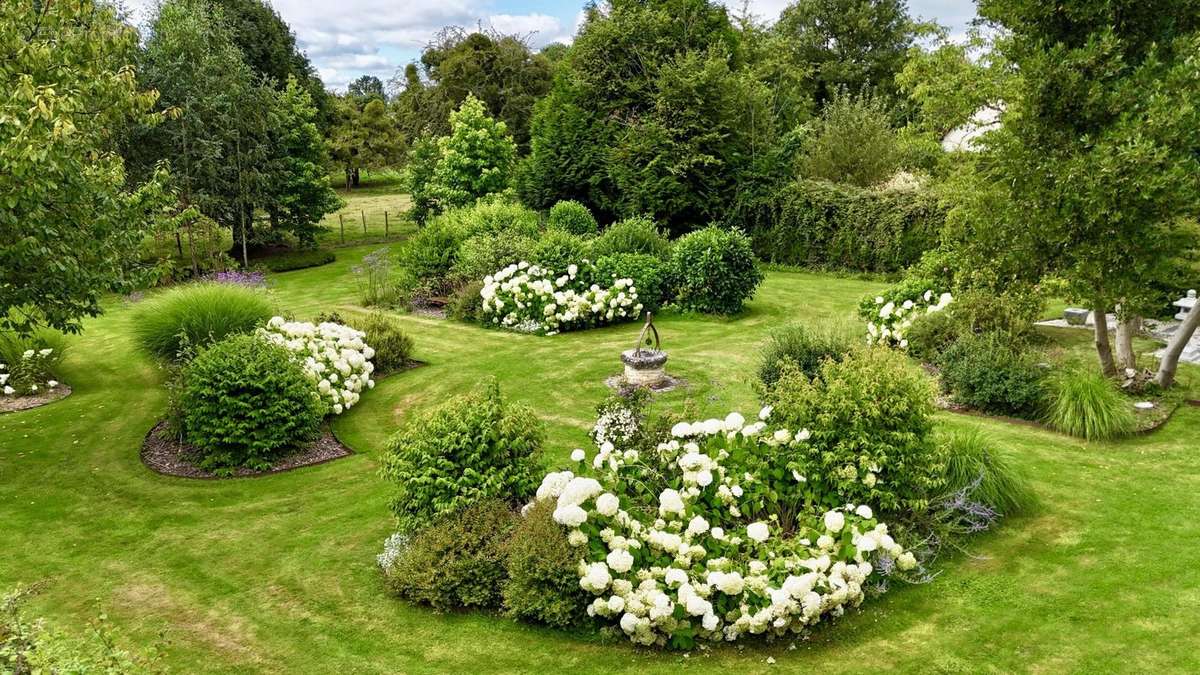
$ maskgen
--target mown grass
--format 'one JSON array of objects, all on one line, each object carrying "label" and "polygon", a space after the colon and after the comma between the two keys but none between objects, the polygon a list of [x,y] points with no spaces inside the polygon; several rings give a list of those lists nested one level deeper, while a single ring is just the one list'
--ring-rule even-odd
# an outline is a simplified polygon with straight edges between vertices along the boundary
[{"label": "mown grass", "polygon": [[[137,460],[141,439],[165,409],[159,371],[134,347],[130,307],[114,299],[72,344],[63,366],[73,396],[44,408],[0,417],[0,587],[49,580],[29,609],[81,634],[98,606],[105,610],[123,645],[150,645],[166,630],[166,662],[178,672],[420,673],[425,672],[764,672],[779,668],[819,672],[905,671],[910,672],[1194,672],[1200,668],[1196,606],[1200,603],[1200,572],[1191,543],[1200,537],[1200,474],[1195,468],[1200,408],[1184,407],[1156,433],[1112,443],[1086,443],[1053,432],[974,417],[942,415],[946,430],[980,428],[1001,458],[1030,476],[1038,507],[972,543],[971,556],[959,556],[930,584],[901,587],[807,639],[678,653],[641,650],[593,636],[526,625],[483,613],[439,614],[386,597],[373,560],[391,526],[386,506],[389,488],[377,475],[380,449],[397,422],[486,377],[496,377],[507,395],[532,405],[548,426],[547,466],[564,465],[571,449],[584,443],[593,408],[606,393],[603,378],[620,370],[619,351],[632,345],[639,327],[628,325],[546,338],[515,335],[413,315],[398,318],[415,339],[414,357],[428,364],[385,379],[333,428],[358,454],[327,464],[259,479],[196,481],[154,475]],[[689,398],[701,414],[758,409],[750,386],[759,346],[770,330],[786,322],[851,318],[858,298],[881,284],[809,274],[772,272],[745,315],[735,320],[665,315],[656,322],[671,355],[668,370],[688,380],[689,387],[662,396],[656,405],[681,408]],[[331,265],[270,276],[272,301],[302,319],[322,311],[359,312],[351,269],[374,246],[343,250]]]},{"label": "mown grass", "polygon": [[323,246],[338,246],[385,242],[402,238],[415,231],[415,224],[406,216],[412,202],[407,195],[399,192],[400,175],[390,172],[379,173],[363,173],[359,187],[346,191],[342,176],[336,175],[331,178],[331,183],[344,202],[344,206],[336,212],[325,217],[320,224],[325,230],[318,235],[318,242]]}]

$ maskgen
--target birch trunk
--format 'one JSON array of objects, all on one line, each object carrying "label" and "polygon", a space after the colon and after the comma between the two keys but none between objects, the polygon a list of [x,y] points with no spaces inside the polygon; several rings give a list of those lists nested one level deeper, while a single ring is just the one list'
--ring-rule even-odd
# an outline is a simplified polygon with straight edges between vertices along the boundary
[{"label": "birch trunk", "polygon": [[1137,359],[1133,344],[1133,338],[1140,331],[1141,323],[1141,317],[1131,316],[1120,320],[1116,331],[1117,349],[1117,359],[1119,367],[1123,370],[1132,369],[1137,370]]},{"label": "birch trunk", "polygon": [[1155,380],[1158,385],[1164,389],[1169,388],[1174,382],[1179,360],[1184,349],[1200,324],[1200,306],[1192,308],[1181,325],[1171,339],[1162,358]]}]

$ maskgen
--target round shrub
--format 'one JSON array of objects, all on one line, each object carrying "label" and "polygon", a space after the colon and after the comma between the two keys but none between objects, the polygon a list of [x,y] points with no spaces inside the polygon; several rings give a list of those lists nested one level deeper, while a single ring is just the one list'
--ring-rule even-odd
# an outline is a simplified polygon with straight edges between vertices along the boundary
[{"label": "round shrub", "polygon": [[441,216],[432,220],[408,239],[398,251],[397,259],[402,271],[421,283],[428,285],[439,286],[444,284],[457,260],[460,247],[467,236],[462,226],[446,216]]},{"label": "round shrub", "polygon": [[786,365],[792,366],[809,378],[816,375],[821,364],[827,359],[840,360],[857,342],[848,329],[826,325],[814,329],[800,324],[791,324],[773,332],[761,351],[758,369],[758,376],[761,383],[767,387],[774,385],[781,375]]},{"label": "round shrub", "polygon": [[1130,401],[1103,374],[1090,370],[1073,370],[1061,374],[1051,379],[1046,419],[1052,427],[1064,433],[1090,440],[1109,440],[1133,433],[1137,423]]},{"label": "round shrub", "polygon": [[438,218],[442,223],[463,233],[464,237],[486,234],[495,234],[506,233],[513,236],[521,236],[536,238],[540,228],[540,217],[538,213],[517,203],[496,198],[482,200],[473,205],[452,210],[447,212]]},{"label": "round shrub", "polygon": [[946,310],[918,315],[905,331],[904,335],[908,342],[908,353],[914,358],[930,364],[942,355],[963,333],[964,327],[953,312],[953,305]]},{"label": "round shrub", "polygon": [[[552,228],[542,234],[539,240],[533,244],[527,261],[559,273],[566,271],[571,264],[579,265],[588,255],[588,244],[581,236],[562,229]],[[491,273],[501,270],[502,266],[493,269]]]},{"label": "round shrub", "polygon": [[509,265],[530,259],[537,243],[535,240],[526,236],[501,232],[476,234],[461,244],[454,268],[454,276],[461,281],[477,281]]},{"label": "round shrub", "polygon": [[934,408],[934,389],[928,376],[903,354],[886,348],[858,348],[839,361],[825,360],[818,368],[816,378],[810,379],[794,366],[787,365],[765,399],[775,409],[771,419],[794,429],[808,428],[812,436],[796,458],[811,494],[820,496],[830,508],[844,503],[873,504],[891,514],[908,514],[926,509],[932,496],[942,487],[944,470],[942,455],[932,436]]},{"label": "round shrub", "polygon": [[744,303],[752,297],[763,276],[757,267],[748,237],[738,230],[727,230],[711,226],[684,236],[675,243],[671,253],[670,274],[678,285],[677,302],[683,308],[711,314],[734,314],[740,312]]},{"label": "round shrub", "polygon": [[638,253],[616,253],[596,260],[595,281],[602,286],[609,286],[614,279],[627,278],[632,279],[640,300],[646,309],[654,310],[673,301],[673,289],[666,263],[661,259],[651,255]]},{"label": "round shrub", "polygon": [[413,344],[412,339],[404,332],[400,323],[395,317],[383,312],[373,312],[366,317],[353,321],[353,327],[366,334],[365,341],[375,352],[371,360],[377,372],[385,373],[403,368],[409,362]]},{"label": "round shrub", "polygon": [[523,500],[533,494],[538,484],[538,454],[543,438],[542,424],[528,407],[504,402],[495,381],[469,393],[451,399],[432,411],[406,421],[390,440],[383,459],[382,475],[398,485],[391,506],[402,532],[411,532],[422,527],[435,518],[486,498]]},{"label": "round shrub", "polygon": [[516,524],[518,517],[507,503],[496,499],[488,499],[446,514],[412,535],[397,553],[384,563],[383,569],[389,588],[399,596],[443,610],[471,607],[482,608],[497,608],[501,607],[507,574],[505,568],[505,542]]},{"label": "round shrub", "polygon": [[665,259],[669,255],[671,243],[668,237],[660,231],[652,220],[646,217],[635,217],[613,223],[591,242],[591,254],[594,259],[619,253],[641,253]]},{"label": "round shrub", "polygon": [[943,352],[936,362],[941,370],[942,384],[956,402],[984,412],[1033,419],[1041,408],[1044,395],[1045,370],[1037,365],[1036,356],[1024,350],[1021,344],[1001,333],[988,333],[979,335],[971,334],[962,336]]},{"label": "round shrub", "polygon": [[199,465],[206,470],[225,470],[237,468],[266,469],[282,452],[315,438],[327,409],[313,384],[305,375],[300,364],[285,347],[272,344],[255,335],[238,335],[213,345],[199,353],[184,370],[179,405],[185,439],[201,453]]},{"label": "round shrub", "polygon": [[558,201],[550,210],[548,217],[548,226],[581,236],[590,236],[596,234],[598,227],[596,220],[588,208],[579,202],[572,200]]},{"label": "round shrub", "polygon": [[143,301],[138,305],[133,317],[134,335],[141,347],[151,355],[170,360],[186,358],[187,354],[233,335],[250,332],[273,316],[272,306],[260,290],[234,284],[200,283],[175,288]]},{"label": "round shrub", "polygon": [[506,612],[512,617],[562,627],[581,624],[587,620],[586,607],[590,599],[578,583],[579,551],[568,542],[564,528],[553,521],[554,504],[546,499],[535,503],[519,522],[506,545],[506,556],[508,580],[503,593]]}]

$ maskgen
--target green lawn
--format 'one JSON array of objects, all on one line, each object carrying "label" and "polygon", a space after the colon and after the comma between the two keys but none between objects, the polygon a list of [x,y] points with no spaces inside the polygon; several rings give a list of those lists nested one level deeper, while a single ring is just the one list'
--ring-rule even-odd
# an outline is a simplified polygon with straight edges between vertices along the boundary
[{"label": "green lawn", "polygon": [[[1042,506],[980,539],[929,584],[901,588],[802,641],[678,653],[634,649],[626,644],[526,625],[483,613],[440,615],[386,596],[373,560],[390,528],[386,485],[376,474],[381,447],[396,423],[491,375],[509,396],[533,405],[548,426],[547,466],[563,464],[572,448],[584,444],[593,409],[607,391],[601,381],[619,370],[618,352],[634,343],[635,324],[546,338],[510,334],[429,318],[402,316],[426,366],[385,379],[334,427],[358,454],[331,463],[269,477],[220,481],[177,480],[152,473],[137,458],[141,440],[165,407],[157,370],[132,350],[129,307],[115,299],[73,342],[65,367],[74,395],[45,408],[0,417],[0,588],[48,580],[29,608],[71,632],[85,633],[87,619],[103,608],[124,645],[149,645],[165,629],[167,663],[179,672],[624,672],[711,671],[914,672],[1194,672],[1200,669],[1200,569],[1192,547],[1200,538],[1200,408],[1185,407],[1160,431],[1117,444],[1089,444],[1025,426],[945,413],[943,424],[982,427],[1004,456],[1028,473]],[[689,380],[689,388],[662,396],[659,405],[679,407],[690,398],[702,414],[757,410],[750,383],[756,347],[771,328],[785,322],[850,317],[859,298],[881,284],[802,273],[772,272],[746,314],[736,320],[667,316],[658,321],[672,372]],[[272,293],[281,307],[304,319],[321,310],[355,311],[355,284],[349,270],[373,245],[342,250],[332,265],[271,276]]]}]

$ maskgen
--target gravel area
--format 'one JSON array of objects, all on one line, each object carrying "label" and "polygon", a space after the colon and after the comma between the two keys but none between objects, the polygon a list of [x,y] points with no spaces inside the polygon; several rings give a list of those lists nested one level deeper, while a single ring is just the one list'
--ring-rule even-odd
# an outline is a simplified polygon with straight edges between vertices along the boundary
[{"label": "gravel area", "polygon": [[141,459],[149,468],[161,474],[188,478],[209,479],[251,477],[278,473],[301,467],[322,464],[354,453],[339,442],[328,428],[323,429],[320,437],[298,452],[281,458],[267,470],[237,469],[230,475],[218,475],[199,468],[193,461],[197,450],[165,434],[166,422],[158,422],[147,435],[141,449]]},{"label": "gravel area", "polygon": [[61,383],[53,389],[45,388],[42,393],[32,396],[10,397],[0,396],[0,413],[6,413],[26,410],[42,406],[64,398],[72,392],[70,387]]}]

